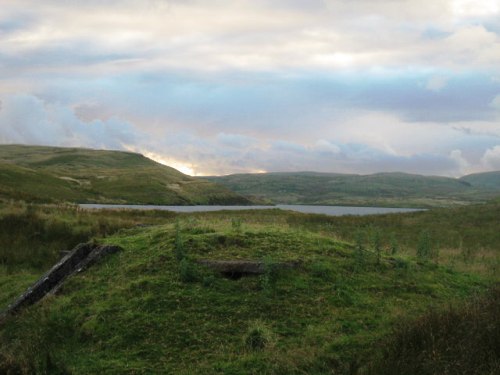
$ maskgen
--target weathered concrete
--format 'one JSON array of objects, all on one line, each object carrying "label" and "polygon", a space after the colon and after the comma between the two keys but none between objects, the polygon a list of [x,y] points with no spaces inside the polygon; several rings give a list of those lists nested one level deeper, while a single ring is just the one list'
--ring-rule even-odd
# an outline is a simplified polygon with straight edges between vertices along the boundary
[{"label": "weathered concrete", "polygon": [[121,250],[119,246],[99,245],[86,243],[78,245],[60,260],[34,284],[4,311],[0,316],[1,320],[10,314],[14,314],[22,309],[35,303],[50,293],[53,294],[59,289],[67,277],[75,273],[84,270],[108,254],[115,253]]},{"label": "weathered concrete", "polygon": [[[237,279],[243,276],[247,276],[264,274],[266,270],[266,262],[261,261],[239,260],[198,260],[197,263],[204,265],[230,278]],[[297,268],[300,264],[299,260],[292,262],[277,262],[271,265],[276,269]]]}]

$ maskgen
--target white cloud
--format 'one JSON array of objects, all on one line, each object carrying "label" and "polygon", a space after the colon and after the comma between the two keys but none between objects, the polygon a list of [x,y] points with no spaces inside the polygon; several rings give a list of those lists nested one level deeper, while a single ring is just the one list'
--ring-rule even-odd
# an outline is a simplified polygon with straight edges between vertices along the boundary
[{"label": "white cloud", "polygon": [[492,101],[490,104],[493,108],[498,109],[500,112],[500,95],[497,95]]},{"label": "white cloud", "polygon": [[425,86],[426,88],[427,89],[431,91],[438,92],[446,86],[448,81],[448,78],[443,76],[433,76],[428,79],[428,80]]},{"label": "white cloud", "polygon": [[470,168],[470,164],[467,160],[463,155],[461,150],[455,149],[457,150],[452,150],[449,155],[449,156],[457,165],[457,172],[456,177],[458,177],[467,173],[469,166]]},{"label": "white cloud", "polygon": [[481,160],[481,161],[487,169],[492,170],[500,170],[500,145],[497,145],[492,148],[486,150]]},{"label": "white cloud", "polygon": [[322,139],[321,139],[316,142],[314,149],[320,152],[328,153],[337,154],[341,152],[341,148],[337,145],[329,141]]}]

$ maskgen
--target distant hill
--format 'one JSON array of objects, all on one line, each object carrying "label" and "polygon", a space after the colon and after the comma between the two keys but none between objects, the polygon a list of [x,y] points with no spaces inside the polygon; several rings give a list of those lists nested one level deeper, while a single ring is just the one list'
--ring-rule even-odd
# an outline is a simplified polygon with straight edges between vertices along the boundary
[{"label": "distant hill", "polygon": [[[500,184],[494,182],[494,178],[474,179],[473,175],[458,179],[444,177],[428,176],[400,173],[380,173],[369,175],[341,174],[306,172],[289,173],[239,174],[216,177],[206,177],[207,180],[221,184],[237,193],[272,203],[293,204],[356,205],[370,205],[412,207],[426,207],[447,206],[485,201],[500,195]],[[485,180],[479,184],[478,180]]]},{"label": "distant hill", "polygon": [[467,182],[474,186],[489,189],[500,190],[500,171],[489,172],[472,174],[465,176],[461,177],[460,180]]},{"label": "distant hill", "polygon": [[203,204],[250,204],[249,200],[217,184],[185,175],[176,170],[153,161],[139,154],[128,152],[95,150],[76,148],[62,148],[38,146],[0,145],[0,199],[20,199],[33,202],[54,202],[63,201],[85,203],[162,204],[180,205]]}]

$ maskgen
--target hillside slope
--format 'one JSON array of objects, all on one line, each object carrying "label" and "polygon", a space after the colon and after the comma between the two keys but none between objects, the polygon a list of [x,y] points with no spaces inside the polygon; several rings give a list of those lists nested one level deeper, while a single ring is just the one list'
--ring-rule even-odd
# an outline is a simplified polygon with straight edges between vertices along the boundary
[{"label": "hillside slope", "polygon": [[248,200],[217,184],[185,175],[174,169],[155,162],[139,154],[127,152],[94,150],[74,148],[61,148],[37,146],[0,145],[0,198],[40,202],[51,202],[62,201],[88,203],[166,204],[175,205],[204,204],[249,204]]},{"label": "hillside slope", "polygon": [[414,175],[402,173],[381,173],[369,175],[359,175],[301,172],[292,173],[240,174],[216,177],[206,177],[207,180],[219,183],[238,193],[275,203],[292,204],[332,204],[425,207],[446,206],[476,202],[483,202],[500,194],[500,184],[480,185],[474,185],[466,180],[443,177]]}]

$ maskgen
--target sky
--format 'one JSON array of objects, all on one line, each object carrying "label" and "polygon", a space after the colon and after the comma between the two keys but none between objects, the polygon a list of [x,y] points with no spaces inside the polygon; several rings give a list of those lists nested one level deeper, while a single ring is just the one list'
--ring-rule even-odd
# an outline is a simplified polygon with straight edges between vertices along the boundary
[{"label": "sky", "polygon": [[0,0],[0,142],[136,151],[191,175],[221,175],[233,173],[288,171],[312,171],[363,174],[394,171],[455,177],[471,173],[500,170],[500,0],[169,0],[43,0]]}]

